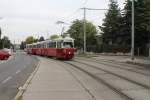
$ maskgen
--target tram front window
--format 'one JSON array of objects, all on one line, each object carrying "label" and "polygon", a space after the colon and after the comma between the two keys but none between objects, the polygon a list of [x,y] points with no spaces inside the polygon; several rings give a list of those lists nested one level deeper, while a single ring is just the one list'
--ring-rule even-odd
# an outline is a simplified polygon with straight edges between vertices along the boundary
[{"label": "tram front window", "polygon": [[64,48],[73,48],[73,43],[71,42],[64,42],[63,45]]}]

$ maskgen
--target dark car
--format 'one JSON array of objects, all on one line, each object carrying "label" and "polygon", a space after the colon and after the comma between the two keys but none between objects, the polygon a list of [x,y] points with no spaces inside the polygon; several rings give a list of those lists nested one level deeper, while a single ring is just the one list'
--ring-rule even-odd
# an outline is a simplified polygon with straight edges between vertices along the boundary
[{"label": "dark car", "polygon": [[8,59],[10,55],[7,51],[0,51],[0,60]]}]

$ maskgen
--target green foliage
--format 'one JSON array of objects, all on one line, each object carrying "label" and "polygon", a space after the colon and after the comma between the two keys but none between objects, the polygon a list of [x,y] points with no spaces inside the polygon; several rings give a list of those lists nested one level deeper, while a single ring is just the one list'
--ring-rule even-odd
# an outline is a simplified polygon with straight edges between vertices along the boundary
[{"label": "green foliage", "polygon": [[35,43],[39,41],[37,38],[34,38],[33,42]]},{"label": "green foliage", "polygon": [[20,47],[20,49],[24,50],[25,47],[26,49],[26,43],[23,41],[22,40]]},{"label": "green foliage", "polygon": [[[147,42],[148,44],[150,29],[149,31],[150,27],[150,23],[149,25],[150,19],[150,9],[149,11],[150,7],[149,8],[150,1],[148,0],[139,0],[135,1],[135,46],[136,48],[140,47],[144,47]],[[123,19],[123,24],[121,25],[123,25],[121,29],[121,33],[124,34],[125,37],[122,38],[122,40],[125,39],[129,41],[128,43],[126,40],[126,42],[129,46],[131,43],[130,44],[131,38],[131,19],[132,15],[131,17],[132,10],[131,12],[132,2],[129,0],[126,1],[126,6],[125,6],[123,15],[124,15],[122,19]]]},{"label": "green foliage", "polygon": [[1,31],[1,27],[0,29],[0,49],[2,49],[2,45],[1,34],[2,34]]},{"label": "green foliage", "polygon": [[41,36],[38,41],[41,42],[39,41],[44,41],[45,40],[43,36]]},{"label": "green foliage", "polygon": [[[78,48],[83,48],[83,37],[84,39],[83,29],[84,21],[82,20],[77,20],[73,21],[73,24],[72,24],[67,32],[68,35],[69,33],[71,37],[75,39],[75,47]],[[86,21],[86,37],[87,41],[85,42],[87,42],[87,46],[95,45],[96,43],[96,37],[95,37],[97,33],[96,27],[91,23]]]},{"label": "green foliage", "polygon": [[52,40],[59,38],[59,35],[55,34],[53,35],[51,35],[50,38]]},{"label": "green foliage", "polygon": [[7,36],[5,36],[1,39],[1,43],[2,47],[0,48],[10,48],[12,46],[11,42]]},{"label": "green foliage", "polygon": [[[132,17],[132,1],[130,0],[126,0],[125,2],[125,6],[123,10],[123,12],[121,12],[116,1],[114,0],[110,0],[109,10],[108,11],[105,16],[104,22],[100,28],[101,29],[103,33],[102,38],[103,36],[103,42],[104,44],[109,46],[113,46],[114,49],[119,48],[125,48],[130,51],[131,45],[131,35]],[[148,0],[136,0],[135,3],[135,48],[144,48],[147,43],[150,42],[150,6],[150,1]]]},{"label": "green foliage", "polygon": [[1,36],[2,32],[1,31],[1,27],[0,30],[0,39],[1,41]]},{"label": "green foliage", "polygon": [[116,1],[114,0],[110,0],[109,9],[105,16],[105,19],[103,20],[104,22],[100,28],[103,33],[103,42],[107,44],[115,44],[117,43],[117,39],[116,39],[119,33],[120,29],[120,23],[121,15],[120,10]]},{"label": "green foliage", "polygon": [[28,44],[32,44],[33,43],[35,39],[32,37],[34,36],[30,36],[26,38],[25,43]]}]

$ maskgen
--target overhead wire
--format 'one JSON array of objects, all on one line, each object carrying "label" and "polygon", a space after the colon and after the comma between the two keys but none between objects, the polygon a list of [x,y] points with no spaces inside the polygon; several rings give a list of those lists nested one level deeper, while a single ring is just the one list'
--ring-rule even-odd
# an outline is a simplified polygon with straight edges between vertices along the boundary
[{"label": "overhead wire", "polygon": [[[80,8],[77,9],[72,13],[67,16],[62,18],[63,19],[67,19],[67,20],[74,17],[80,10]],[[84,6],[87,4],[88,0],[85,0],[83,4],[81,5]]]},{"label": "overhead wire", "polygon": [[79,12],[80,8],[77,9],[72,13],[67,16],[62,18],[62,19],[66,20],[64,19],[70,20],[68,19],[72,18]]},{"label": "overhead wire", "polygon": [[88,0],[84,0],[86,1],[82,4],[85,6],[87,4]]}]

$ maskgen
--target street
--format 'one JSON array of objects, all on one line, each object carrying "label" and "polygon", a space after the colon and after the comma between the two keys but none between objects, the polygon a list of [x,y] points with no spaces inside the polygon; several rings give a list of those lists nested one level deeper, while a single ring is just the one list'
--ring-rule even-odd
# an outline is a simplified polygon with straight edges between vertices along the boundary
[{"label": "street", "polygon": [[23,53],[16,53],[7,60],[3,61],[0,61],[0,100],[12,100],[17,93],[18,92],[18,88],[22,86],[25,82],[29,76],[32,71],[34,70],[36,65],[38,61],[36,58],[29,56]]}]

